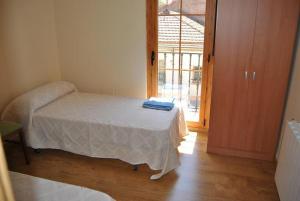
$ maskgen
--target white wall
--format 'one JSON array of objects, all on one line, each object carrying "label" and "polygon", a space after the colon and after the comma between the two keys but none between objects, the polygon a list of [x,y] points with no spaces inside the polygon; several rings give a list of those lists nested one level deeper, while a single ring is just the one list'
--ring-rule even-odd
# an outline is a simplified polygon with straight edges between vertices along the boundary
[{"label": "white wall", "polygon": [[[297,43],[295,47],[295,51],[294,55],[295,55],[293,64],[291,80],[289,89],[287,102],[282,128],[282,132],[281,137],[282,137],[286,127],[287,121],[294,119],[300,122],[300,26],[299,24],[298,31]],[[280,141],[279,145],[280,147],[281,139]]]},{"label": "white wall", "polygon": [[67,80],[76,84],[81,91],[137,97],[146,97],[146,9],[145,0],[54,0],[55,4],[57,37],[59,46],[59,58],[63,80]]},{"label": "white wall", "polygon": [[60,71],[58,62],[57,45],[55,30],[55,26],[54,5],[52,0],[0,0],[0,113],[3,108],[11,99],[27,90],[49,81],[58,80],[60,79]]},{"label": "white wall", "polygon": [[25,0],[0,0],[0,113],[6,104],[18,95],[37,86],[50,81],[63,79],[74,82],[81,91],[129,96],[142,98],[146,96],[146,9],[145,0]]}]

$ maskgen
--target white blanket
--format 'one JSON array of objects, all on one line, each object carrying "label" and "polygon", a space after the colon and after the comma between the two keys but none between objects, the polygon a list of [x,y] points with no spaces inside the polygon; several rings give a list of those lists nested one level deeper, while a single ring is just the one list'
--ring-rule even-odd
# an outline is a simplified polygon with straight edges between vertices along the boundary
[{"label": "white blanket", "polygon": [[104,193],[86,188],[49,180],[14,172],[10,172],[10,175],[12,186],[16,200],[17,201],[45,201],[47,200],[60,201],[115,201],[111,197]]},{"label": "white blanket", "polygon": [[[142,104],[144,100],[92,94],[80,93],[67,87],[65,95],[53,100],[53,95],[46,99],[52,101],[38,101],[42,90],[35,90],[39,93],[33,93],[25,98],[26,102],[30,102],[27,97],[33,97],[38,104],[24,104],[31,107],[28,109],[21,109],[15,104],[11,104],[5,111],[2,117],[10,117],[6,120],[13,120],[18,119],[25,124],[26,137],[28,145],[34,148],[48,148],[59,149],[87,156],[102,158],[111,158],[123,160],[131,164],[148,164],[151,169],[156,170],[162,170],[159,174],[153,175],[150,179],[159,179],[165,174],[179,166],[179,156],[177,148],[180,144],[182,137],[186,135],[186,127],[183,112],[178,107],[174,107],[172,111],[161,111],[142,108]],[[57,89],[57,85],[53,85],[47,94],[53,91],[57,94],[62,91]],[[17,99],[13,103],[25,102],[21,97],[21,101]],[[31,105],[37,105],[40,107],[34,107]]]},{"label": "white blanket", "polygon": [[146,163],[154,170],[163,170],[160,174],[150,177],[153,179],[157,179],[179,165],[179,159],[177,149],[180,143],[183,132],[180,132],[179,125],[184,121],[178,108],[175,108],[171,111],[161,111],[142,108],[143,100],[92,94],[78,93],[76,92],[65,96],[37,111],[33,114],[32,127],[28,140],[29,144],[34,148],[47,148],[60,149],[71,152],[92,157],[121,159],[131,164],[141,164]]}]

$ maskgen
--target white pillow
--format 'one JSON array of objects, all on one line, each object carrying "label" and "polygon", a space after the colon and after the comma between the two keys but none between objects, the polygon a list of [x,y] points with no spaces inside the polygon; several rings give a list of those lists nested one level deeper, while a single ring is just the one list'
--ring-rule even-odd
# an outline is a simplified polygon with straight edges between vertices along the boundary
[{"label": "white pillow", "polygon": [[17,122],[22,123],[24,127],[28,127],[31,121],[31,116],[33,112],[46,105],[54,101],[59,98],[77,90],[74,84],[64,81],[56,81],[36,88],[25,93],[21,95],[16,98],[10,103],[8,105],[4,110],[1,116],[1,120],[13,121]]}]

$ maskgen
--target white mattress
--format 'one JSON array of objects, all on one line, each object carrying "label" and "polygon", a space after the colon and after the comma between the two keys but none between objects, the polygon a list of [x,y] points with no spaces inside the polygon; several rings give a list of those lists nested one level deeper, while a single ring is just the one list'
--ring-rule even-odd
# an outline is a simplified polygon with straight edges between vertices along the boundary
[{"label": "white mattress", "polygon": [[161,173],[152,176],[151,179],[156,179],[179,166],[179,158],[177,149],[183,136],[187,133],[182,110],[176,107],[170,111],[161,111],[141,108],[144,100],[74,92],[58,99],[32,113],[32,125],[27,136],[27,140],[29,145],[34,148],[47,148],[60,149],[78,154],[94,157],[120,159],[131,164],[148,164],[151,169],[156,170],[162,170]]},{"label": "white mattress", "polygon": [[111,197],[104,193],[86,188],[49,180],[14,172],[10,172],[10,176],[15,197],[16,201],[72,201],[115,201]]}]

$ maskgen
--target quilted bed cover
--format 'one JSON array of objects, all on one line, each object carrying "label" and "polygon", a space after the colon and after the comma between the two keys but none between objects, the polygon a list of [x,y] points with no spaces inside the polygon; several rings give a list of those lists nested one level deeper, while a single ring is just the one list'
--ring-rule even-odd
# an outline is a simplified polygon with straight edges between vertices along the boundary
[{"label": "quilted bed cover", "polygon": [[177,149],[185,132],[185,128],[183,115],[177,107],[170,111],[161,111],[142,108],[143,100],[93,94],[75,92],[61,98],[50,104],[40,109],[33,114],[32,127],[29,137],[29,144],[34,148],[47,148],[60,149],[78,154],[101,158],[111,158],[120,159],[131,164],[148,164],[151,169],[156,170],[162,170],[161,173],[152,176],[151,179],[156,179],[179,166],[179,157]]},{"label": "quilted bed cover", "polygon": [[86,188],[78,186],[63,183],[49,180],[31,176],[15,172],[10,172],[10,176],[13,189],[16,201],[45,201],[49,200],[54,201],[108,201],[115,201],[110,196],[104,193]]},{"label": "quilted bed cover", "polygon": [[179,156],[177,148],[179,146],[182,139],[187,133],[183,112],[179,107],[175,107],[170,111],[162,111],[142,108],[144,100],[122,97],[83,93],[78,92],[74,84],[64,81],[57,81],[34,89],[16,98],[7,106],[2,114],[1,118],[5,120],[10,120],[23,123],[27,144],[34,148],[44,148],[59,149],[78,154],[100,158],[110,158],[123,160],[131,164],[147,164],[153,170],[162,170],[159,174],[151,176],[151,179],[159,179],[165,174],[179,166]]},{"label": "quilted bed cover", "polygon": [[26,134],[27,144],[34,148],[47,148],[64,150],[70,152],[91,157],[120,159],[131,164],[146,164],[153,170],[162,170],[159,174],[151,176],[151,179],[159,179],[165,174],[179,166],[179,156],[177,148],[187,132],[183,112],[179,107],[175,107],[170,111],[162,111],[142,108],[144,100],[122,97],[83,93],[78,92],[75,86],[69,82],[59,81],[35,89],[17,98],[9,104],[2,115],[2,119],[20,122],[23,124]]}]

